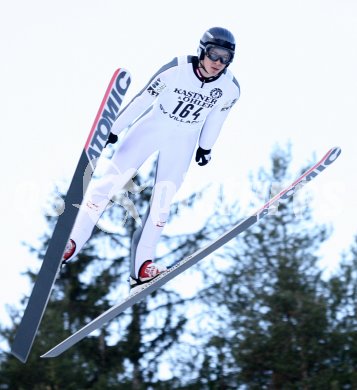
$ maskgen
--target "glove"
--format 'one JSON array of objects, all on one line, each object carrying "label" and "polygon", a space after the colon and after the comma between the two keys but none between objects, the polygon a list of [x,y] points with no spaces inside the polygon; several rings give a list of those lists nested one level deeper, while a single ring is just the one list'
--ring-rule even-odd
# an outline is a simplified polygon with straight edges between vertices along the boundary
[{"label": "glove", "polygon": [[118,136],[112,133],[110,133],[107,141],[104,147],[105,147],[109,144],[115,144],[118,140]]},{"label": "glove", "polygon": [[200,147],[199,146],[196,152],[196,157],[195,159],[198,164],[198,165],[203,166],[207,164],[210,161],[211,157],[211,150],[206,150]]}]

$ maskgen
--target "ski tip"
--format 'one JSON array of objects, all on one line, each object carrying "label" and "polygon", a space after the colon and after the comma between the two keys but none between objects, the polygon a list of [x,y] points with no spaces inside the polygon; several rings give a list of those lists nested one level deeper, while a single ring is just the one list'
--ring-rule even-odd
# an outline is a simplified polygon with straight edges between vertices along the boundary
[{"label": "ski tip", "polygon": [[115,77],[120,73],[124,72],[125,73],[130,77],[131,77],[131,73],[126,68],[120,67],[122,68],[117,68],[114,72],[113,77]]},{"label": "ski tip", "polygon": [[339,155],[341,152],[341,147],[337,146],[335,146],[331,148],[331,152],[332,151],[338,152]]},{"label": "ski tip", "polygon": [[341,148],[337,146],[334,147],[333,146],[327,154],[329,157],[329,159],[332,163],[332,161],[336,160],[341,153]]}]

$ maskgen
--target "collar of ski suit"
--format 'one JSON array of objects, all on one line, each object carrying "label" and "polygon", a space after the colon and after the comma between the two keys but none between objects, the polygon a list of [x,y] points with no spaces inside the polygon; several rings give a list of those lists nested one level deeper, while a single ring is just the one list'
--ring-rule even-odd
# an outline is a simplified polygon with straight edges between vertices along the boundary
[{"label": "collar of ski suit", "polygon": [[210,77],[204,77],[201,72],[200,69],[202,67],[200,64],[197,56],[194,56],[192,59],[192,63],[193,71],[195,75],[201,82],[205,84],[216,80],[221,76],[225,69],[216,76]]}]

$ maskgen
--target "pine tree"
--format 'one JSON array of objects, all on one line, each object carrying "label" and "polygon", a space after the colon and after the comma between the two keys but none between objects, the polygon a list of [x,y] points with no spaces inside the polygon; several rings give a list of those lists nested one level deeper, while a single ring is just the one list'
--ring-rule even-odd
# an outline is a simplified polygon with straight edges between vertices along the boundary
[{"label": "pine tree", "polygon": [[[200,349],[197,367],[201,371],[196,383],[201,383],[202,389],[235,389],[239,387],[253,389],[333,389],[333,379],[325,376],[331,363],[330,332],[326,286],[322,279],[322,269],[318,266],[319,259],[316,253],[321,243],[327,239],[329,232],[327,227],[314,224],[308,204],[304,202],[298,207],[298,198],[278,206],[279,210],[225,246],[213,262],[218,268],[221,261],[225,264],[221,278],[216,278],[206,290],[200,292],[206,303],[207,315],[217,318],[210,321],[211,326],[202,327],[199,333],[206,332],[208,342]],[[259,179],[265,183],[289,183],[288,170],[291,153],[278,148],[273,152],[271,175],[261,169]],[[215,223],[234,224],[236,214],[228,216],[217,215]],[[295,214],[300,207],[300,215]]]},{"label": "pine tree", "polygon": [[[114,206],[106,212],[106,217],[102,218],[100,226],[78,256],[78,260],[65,267],[55,287],[36,339],[29,359],[26,365],[21,364],[7,352],[2,353],[0,359],[0,381],[2,388],[11,390],[32,389],[40,390],[73,389],[120,389],[145,390],[152,386],[163,389],[171,387],[170,382],[164,383],[158,377],[158,369],[160,364],[175,346],[180,335],[184,330],[186,321],[184,310],[177,310],[186,303],[175,291],[169,288],[162,288],[84,340],[56,359],[39,359],[40,355],[106,310],[116,301],[128,295],[127,279],[129,271],[128,259],[130,248],[130,238],[137,226],[133,218],[127,218],[129,214],[138,217],[131,207],[134,203],[140,215],[144,215],[150,200],[151,188],[145,184],[154,177],[152,173],[146,181],[140,176],[135,177],[136,186],[118,195],[117,202],[126,205],[126,210]],[[177,260],[197,249],[204,229],[199,232],[175,237],[163,236],[163,242],[171,257]],[[1,329],[1,336],[11,344],[22,312],[18,309],[13,309],[12,316],[14,327]],[[42,259],[50,236],[46,234],[38,256]],[[102,230],[108,230],[108,223],[117,227],[116,234],[107,234]],[[194,195],[187,200],[188,207],[192,206]],[[49,224],[53,230],[54,218],[48,218]],[[34,281],[36,274],[28,272],[29,277]],[[175,218],[174,212],[171,218]]]},{"label": "pine tree", "polygon": [[328,281],[329,317],[331,330],[330,341],[331,355],[329,375],[340,388],[352,389],[357,388],[357,237],[356,235],[354,241],[348,253],[344,254],[337,270]]}]

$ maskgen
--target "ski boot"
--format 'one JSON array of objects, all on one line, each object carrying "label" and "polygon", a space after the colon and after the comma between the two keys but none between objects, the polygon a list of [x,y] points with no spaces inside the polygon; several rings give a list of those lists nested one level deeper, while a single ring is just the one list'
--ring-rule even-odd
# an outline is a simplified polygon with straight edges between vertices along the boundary
[{"label": "ski boot", "polygon": [[74,253],[76,249],[76,243],[71,239],[70,238],[66,245],[64,253],[62,258],[62,262],[59,270],[57,276],[57,280],[60,276],[61,272],[63,268],[67,263],[67,261],[71,258]]},{"label": "ski boot", "polygon": [[130,291],[130,295],[131,295],[140,290],[147,283],[154,279],[159,275],[167,270],[166,267],[152,262],[151,260],[147,260],[141,266],[139,271],[138,278],[129,277]]}]

